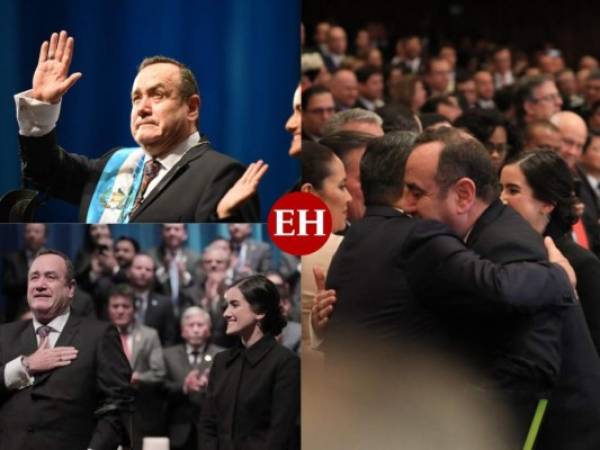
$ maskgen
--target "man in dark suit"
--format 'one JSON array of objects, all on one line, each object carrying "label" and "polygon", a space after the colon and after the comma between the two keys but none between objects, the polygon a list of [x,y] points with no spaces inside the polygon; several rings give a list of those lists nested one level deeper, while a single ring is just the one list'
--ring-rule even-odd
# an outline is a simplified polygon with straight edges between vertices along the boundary
[{"label": "man in dark suit", "polygon": [[250,237],[252,233],[252,225],[247,223],[237,223],[229,225],[230,240],[234,262],[234,270],[237,276],[247,275],[255,273],[263,273],[274,269],[270,246],[266,243],[255,240]]},{"label": "man in dark suit", "polygon": [[[446,308],[442,310],[445,323],[454,335],[460,338],[474,360],[493,380],[492,386],[500,391],[513,406],[523,441],[538,399],[550,397],[549,408],[540,432],[540,448],[585,449],[600,447],[600,365],[580,305],[576,303],[534,312],[508,306],[503,308],[475,302],[465,302],[468,308]],[[407,160],[405,176],[406,190],[403,206],[407,212],[446,223],[478,254],[494,262],[505,264],[523,261],[539,261],[547,259],[541,237],[515,211],[499,202],[496,176],[483,146],[471,137],[457,130],[448,128],[425,133],[418,138],[414,149]],[[448,290],[449,283],[432,283],[430,278],[426,276],[413,285],[418,292],[445,300],[453,295],[466,296],[461,289]],[[419,269],[414,262],[408,266],[418,273]],[[432,257],[431,251],[422,255],[423,260]]]},{"label": "man in dark suit", "polygon": [[239,162],[212,149],[207,139],[199,133],[197,124],[200,110],[199,90],[193,74],[185,65],[173,59],[159,56],[145,59],[140,65],[132,90],[131,133],[141,148],[121,149],[110,152],[98,159],[91,160],[83,156],[68,153],[57,145],[55,127],[59,114],[61,98],[80,77],[80,73],[68,74],[74,42],[63,30],[43,44],[34,77],[32,90],[16,95],[24,177],[52,195],[80,206],[80,221],[91,223],[158,222],[202,222],[220,220],[254,221],[258,219],[258,198],[253,187],[240,179],[245,169]]},{"label": "man in dark suit", "polygon": [[155,275],[157,282],[157,290],[171,299],[176,317],[179,317],[180,311],[185,308],[185,303],[190,302],[183,294],[184,289],[194,284],[195,279],[196,265],[199,259],[199,255],[184,246],[188,238],[186,224],[176,223],[164,223],[161,232],[162,242],[159,246],[150,250],[148,254],[154,258],[157,269]]},{"label": "man in dark suit", "polygon": [[164,350],[164,356],[167,373],[164,385],[168,396],[168,411],[167,416],[169,420],[168,433],[172,450],[196,450],[198,446],[198,431],[199,419],[205,398],[209,372],[215,355],[224,349],[210,343],[211,325],[210,315],[204,310],[196,306],[191,306],[183,312],[181,320],[181,333],[184,343]]},{"label": "man in dark suit", "polygon": [[131,404],[133,399],[129,385],[131,370],[120,345],[117,331],[111,324],[75,317],[71,314],[69,306],[73,298],[75,285],[73,266],[65,255],[54,251],[41,252],[33,262],[29,271],[28,301],[34,317],[33,321],[22,321],[0,326],[0,441],[3,450],[16,450],[25,448],[55,450],[115,450],[120,445],[128,445],[127,431]]},{"label": "man in dark suit", "polygon": [[32,261],[44,247],[47,237],[47,230],[45,224],[38,224],[33,223],[25,225],[24,233],[24,248],[5,255],[2,262],[3,273],[2,284],[2,289],[5,296],[5,321],[10,322],[18,319],[28,308],[26,297],[27,283],[27,274]]},{"label": "man in dark suit", "polygon": [[139,253],[134,258],[128,274],[130,283],[134,289],[135,293],[136,320],[138,324],[142,324],[154,328],[158,333],[163,346],[175,344],[175,318],[172,304],[168,298],[153,291],[155,279],[155,267],[153,258],[147,254]]},{"label": "man in dark suit", "polygon": [[577,194],[582,202],[585,206],[582,220],[586,230],[590,246],[590,250],[600,257],[600,132],[591,130],[589,134],[589,138],[584,147],[580,162],[575,168],[575,177],[577,185]]}]

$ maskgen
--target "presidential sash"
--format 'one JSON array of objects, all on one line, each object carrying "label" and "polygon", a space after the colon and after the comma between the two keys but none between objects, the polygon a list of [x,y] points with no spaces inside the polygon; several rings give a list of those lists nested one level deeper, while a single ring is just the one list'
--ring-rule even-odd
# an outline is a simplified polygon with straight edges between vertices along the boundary
[{"label": "presidential sash", "polygon": [[110,157],[102,172],[97,184],[87,212],[86,223],[128,223],[131,211],[142,180],[145,154],[141,147],[124,148],[117,151]]}]

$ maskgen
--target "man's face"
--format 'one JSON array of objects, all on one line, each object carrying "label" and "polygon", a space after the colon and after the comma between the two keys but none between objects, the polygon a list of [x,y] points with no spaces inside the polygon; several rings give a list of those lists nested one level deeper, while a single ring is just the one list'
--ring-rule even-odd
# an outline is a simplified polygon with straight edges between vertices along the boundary
[{"label": "man's face", "polygon": [[327,36],[330,29],[330,24],[327,22],[321,22],[316,25],[314,37],[315,43],[318,45],[326,43],[327,39]]},{"label": "man's face", "polygon": [[445,59],[450,65],[450,69],[454,69],[457,59],[456,51],[454,47],[448,46],[444,46],[446,47],[442,47],[439,53],[439,57]]},{"label": "man's face", "polygon": [[34,252],[36,252],[45,244],[46,240],[46,236],[45,231],[46,229],[44,224],[32,224],[34,223],[25,225],[25,244],[28,249]]},{"label": "man's face", "polygon": [[121,268],[126,268],[130,266],[136,253],[134,245],[130,241],[126,240],[119,240],[115,245],[114,254],[116,259],[118,263]]},{"label": "man's face", "polygon": [[566,71],[557,76],[557,83],[560,91],[565,95],[575,95],[577,92],[577,83],[575,75],[572,71]]},{"label": "man's face", "polygon": [[546,81],[536,88],[533,91],[532,99],[526,100],[524,106],[526,111],[532,120],[549,120],[553,115],[561,110],[562,104],[562,99],[554,82],[552,81]]},{"label": "man's face", "polygon": [[147,255],[136,255],[129,270],[129,275],[130,283],[135,287],[139,289],[149,289],[154,280],[154,261]]},{"label": "man's face", "polygon": [[454,212],[452,197],[446,193],[442,193],[435,179],[437,168],[443,143],[437,142],[418,145],[411,153],[407,161],[405,172],[405,187],[402,202],[402,208],[408,213],[424,219],[437,220],[446,224],[458,232],[463,228],[457,225],[457,218]]},{"label": "man's face", "polygon": [[329,32],[328,39],[328,48],[330,52],[334,54],[341,55],[345,54],[347,47],[347,37],[345,32],[343,28],[339,27],[332,27]]},{"label": "man's face", "polygon": [[110,322],[118,328],[123,329],[129,326],[133,322],[135,310],[133,304],[133,299],[122,295],[117,294],[109,297],[108,308],[108,314]]},{"label": "man's face", "polygon": [[591,105],[600,99],[600,79],[588,79],[585,84],[585,92],[586,104]]},{"label": "man's face", "polygon": [[228,269],[229,263],[229,258],[227,254],[224,250],[217,248],[208,248],[204,253],[202,257],[202,266],[204,273],[208,274],[214,272],[224,272]]},{"label": "man's face", "polygon": [[171,63],[157,63],[148,66],[141,70],[135,78],[132,90],[131,131],[134,140],[153,156],[163,155],[195,131],[199,112],[199,97],[194,95],[184,102],[180,95],[181,79],[180,68]]},{"label": "man's face", "polygon": [[330,83],[330,88],[335,101],[348,108],[353,107],[358,97],[358,83],[355,75],[352,71],[346,70],[340,70],[335,73]]},{"label": "man's face", "polygon": [[229,232],[232,240],[236,242],[241,242],[247,238],[251,234],[252,230],[251,224],[244,223],[242,224],[239,223],[229,224]]},{"label": "man's face", "polygon": [[210,336],[210,326],[205,316],[201,314],[195,314],[183,320],[181,331],[181,336],[186,343],[194,347],[200,347],[204,345]]},{"label": "man's face", "polygon": [[432,90],[438,93],[443,93],[447,91],[450,80],[450,65],[446,60],[442,59],[438,59],[431,62],[430,72],[426,75],[426,79],[427,83]]},{"label": "man's face", "polygon": [[306,106],[306,110],[302,114],[302,125],[307,134],[320,138],[323,134],[323,128],[335,112],[335,106],[332,94],[331,93],[326,92],[314,95],[310,97]]},{"label": "man's face", "polygon": [[376,73],[372,75],[367,79],[365,83],[359,84],[359,88],[360,94],[368,100],[372,101],[383,98],[384,80],[381,74]]},{"label": "man's face", "polygon": [[548,148],[558,152],[561,144],[561,138],[560,133],[548,127],[537,126],[530,132],[530,140],[524,143],[523,151],[528,151],[541,148]]},{"label": "man's face", "polygon": [[600,137],[595,136],[591,138],[591,141],[585,153],[582,155],[581,160],[585,167],[587,169],[595,174],[600,174]]},{"label": "man's face", "polygon": [[493,99],[494,93],[494,88],[493,79],[491,73],[484,71],[479,71],[474,77],[476,88],[477,94],[480,99],[489,100]]},{"label": "man's face", "polygon": [[503,49],[494,54],[494,63],[496,71],[502,73],[506,72],[511,70],[511,55],[509,49]]},{"label": "man's face", "polygon": [[111,231],[108,225],[90,225],[90,229],[89,232],[92,239],[94,243],[97,243],[101,238],[110,237],[111,235]]},{"label": "man's face", "polygon": [[412,37],[406,41],[405,48],[406,57],[409,59],[413,59],[420,56],[422,47],[421,46],[421,40],[417,37]]},{"label": "man's face", "polygon": [[65,311],[70,304],[75,292],[75,284],[74,280],[66,280],[67,268],[64,259],[58,255],[48,254],[44,254],[34,259],[28,273],[27,299],[31,310],[36,319],[43,323],[47,323]]},{"label": "man's face", "polygon": [[474,105],[477,99],[477,94],[475,82],[472,78],[461,83],[457,83],[457,91],[463,95],[466,101],[470,105]]},{"label": "man's face", "polygon": [[187,239],[187,234],[186,229],[184,224],[164,224],[162,228],[162,238],[164,243],[166,247],[172,250],[176,250],[180,248]]},{"label": "man's face", "polygon": [[570,168],[574,169],[576,164],[581,156],[587,137],[587,129],[582,120],[578,121],[567,120],[558,125],[559,130],[561,135],[560,154]]},{"label": "man's face", "polygon": [[352,199],[348,206],[348,220],[353,221],[357,220],[363,217],[365,211],[364,198],[361,188],[360,177],[360,161],[365,151],[366,147],[362,147],[349,151],[343,160],[346,171],[346,186],[352,198]]}]

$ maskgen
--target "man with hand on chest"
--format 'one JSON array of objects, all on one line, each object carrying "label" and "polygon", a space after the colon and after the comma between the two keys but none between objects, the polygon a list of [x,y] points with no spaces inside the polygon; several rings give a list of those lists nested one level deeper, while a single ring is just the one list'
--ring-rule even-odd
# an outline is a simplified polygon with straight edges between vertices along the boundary
[{"label": "man with hand on chest", "polygon": [[128,426],[133,398],[130,386],[131,370],[121,347],[117,330],[112,324],[76,317],[71,314],[70,306],[74,296],[75,286],[73,266],[67,256],[54,250],[44,250],[35,258],[29,270],[27,296],[33,319],[11,323],[0,327],[0,440],[3,450],[19,450],[25,448],[43,448],[47,450],[114,450],[120,445],[129,445]]}]

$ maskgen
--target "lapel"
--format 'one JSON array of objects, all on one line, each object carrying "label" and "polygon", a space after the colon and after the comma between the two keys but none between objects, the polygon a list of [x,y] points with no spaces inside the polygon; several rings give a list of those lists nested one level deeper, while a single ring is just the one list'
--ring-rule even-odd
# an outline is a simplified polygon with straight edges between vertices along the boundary
[{"label": "lapel", "polygon": [[203,140],[195,146],[191,148],[185,154],[173,168],[166,174],[143,202],[139,208],[130,216],[130,221],[134,221],[139,215],[143,211],[151,204],[154,202],[161,192],[165,190],[168,185],[182,173],[185,171],[190,162],[201,157],[204,153],[210,149],[209,141]]},{"label": "lapel", "polygon": [[[65,346],[74,346],[73,343],[74,339],[78,332],[80,327],[80,319],[74,316],[72,310],[67,322],[54,347]],[[49,376],[53,374],[56,369],[35,376],[35,380],[34,384],[38,385],[46,380]],[[33,341],[36,342],[35,336]],[[33,330],[33,327],[30,328]]]},{"label": "lapel", "polygon": [[32,322],[32,320],[28,320],[27,324],[20,337],[20,346],[23,355],[29,355],[37,350],[37,340]]},{"label": "lapel", "polygon": [[141,327],[135,326],[132,332],[132,355],[131,368],[135,368],[136,364],[140,351],[143,346],[143,335]]}]

